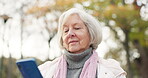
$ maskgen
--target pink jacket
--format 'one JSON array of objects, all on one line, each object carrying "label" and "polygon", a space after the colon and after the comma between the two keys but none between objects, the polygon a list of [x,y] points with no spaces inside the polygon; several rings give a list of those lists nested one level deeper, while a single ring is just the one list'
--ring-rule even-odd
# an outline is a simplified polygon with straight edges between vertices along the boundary
[{"label": "pink jacket", "polygon": [[[100,58],[98,58],[99,62],[98,60],[98,71],[97,72],[98,78],[126,78],[126,72],[121,68],[119,63],[115,60],[111,59],[107,60]],[[60,57],[52,61],[48,61],[43,64],[39,66],[39,69],[43,77],[44,78],[53,78],[54,75],[56,71],[56,69],[58,65],[58,61],[60,58]]]}]

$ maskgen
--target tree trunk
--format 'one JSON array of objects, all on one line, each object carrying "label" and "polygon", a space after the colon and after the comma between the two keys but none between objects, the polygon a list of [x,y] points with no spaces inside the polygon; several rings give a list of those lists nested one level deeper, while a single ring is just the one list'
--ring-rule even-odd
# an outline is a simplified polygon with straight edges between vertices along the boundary
[{"label": "tree trunk", "polygon": [[12,71],[13,73],[12,69],[13,65],[12,67],[12,58],[10,53],[9,61],[8,65],[9,63],[7,71],[8,75],[7,73],[7,78],[12,78]]},{"label": "tree trunk", "polygon": [[126,53],[127,66],[128,68],[127,74],[128,78],[133,78],[132,66],[131,65],[130,58],[129,47],[128,42],[129,44],[129,38],[128,34],[129,36],[129,31],[127,30],[123,30],[125,35],[125,41],[123,42]]},{"label": "tree trunk", "polygon": [[148,54],[146,53],[148,50],[148,48],[144,47],[143,47],[140,45],[138,40],[135,40],[134,43],[135,47],[137,48],[140,55],[140,57],[135,59],[135,62],[139,71],[142,78],[148,78]]},{"label": "tree trunk", "polygon": [[2,55],[0,65],[0,78],[3,78],[3,68],[4,70],[3,63],[4,57]]}]

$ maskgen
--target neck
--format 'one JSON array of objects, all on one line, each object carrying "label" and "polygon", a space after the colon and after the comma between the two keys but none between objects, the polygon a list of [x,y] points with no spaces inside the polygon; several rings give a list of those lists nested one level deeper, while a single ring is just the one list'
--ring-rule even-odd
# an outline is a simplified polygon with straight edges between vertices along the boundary
[{"label": "neck", "polygon": [[92,48],[90,48],[80,53],[74,54],[69,52],[65,50],[65,56],[68,66],[68,68],[78,68],[83,67],[84,64],[87,59],[89,59],[89,58],[92,54]]}]

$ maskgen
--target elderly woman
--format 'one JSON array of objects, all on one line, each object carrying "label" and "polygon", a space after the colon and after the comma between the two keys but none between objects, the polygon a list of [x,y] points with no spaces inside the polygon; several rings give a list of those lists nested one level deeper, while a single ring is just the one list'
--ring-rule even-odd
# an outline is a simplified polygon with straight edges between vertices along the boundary
[{"label": "elderly woman", "polygon": [[100,25],[99,23],[94,17],[87,13],[81,10],[74,8],[71,9],[63,13],[60,17],[59,22],[59,26],[57,35],[59,40],[59,45],[62,51],[63,50],[64,51],[63,55],[62,55],[58,58],[52,61],[49,61],[39,66],[39,68],[43,77],[46,78],[125,78],[126,74],[126,72],[121,68],[119,63],[113,59],[107,60],[100,58],[95,51],[97,47],[100,43],[102,39],[102,35]]}]

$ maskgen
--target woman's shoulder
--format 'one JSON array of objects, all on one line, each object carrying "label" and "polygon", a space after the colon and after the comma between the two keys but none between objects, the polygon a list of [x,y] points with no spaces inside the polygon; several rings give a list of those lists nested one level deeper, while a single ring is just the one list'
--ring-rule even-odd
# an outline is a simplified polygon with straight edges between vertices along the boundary
[{"label": "woman's shoulder", "polygon": [[43,69],[43,70],[48,68],[49,67],[50,67],[56,64],[57,63],[59,58],[57,58],[52,61],[47,61],[44,63],[38,66],[39,69]]},{"label": "woman's shoulder", "polygon": [[[55,59],[53,61],[48,61],[38,66],[39,69],[41,73],[44,78],[50,78],[50,76],[52,76],[53,73],[53,74],[58,64],[58,61],[60,57]],[[48,75],[47,74],[48,74]],[[47,75],[47,76],[46,75]]]},{"label": "woman's shoulder", "polygon": [[114,59],[107,59],[99,58],[99,62],[107,67],[117,67],[115,66],[119,67],[120,65],[120,63]]},{"label": "woman's shoulder", "polygon": [[108,72],[112,73],[115,77],[122,75],[126,75],[126,73],[121,67],[119,62],[114,59],[107,59],[99,58],[99,63],[101,67],[99,68],[104,70],[104,72]]}]

